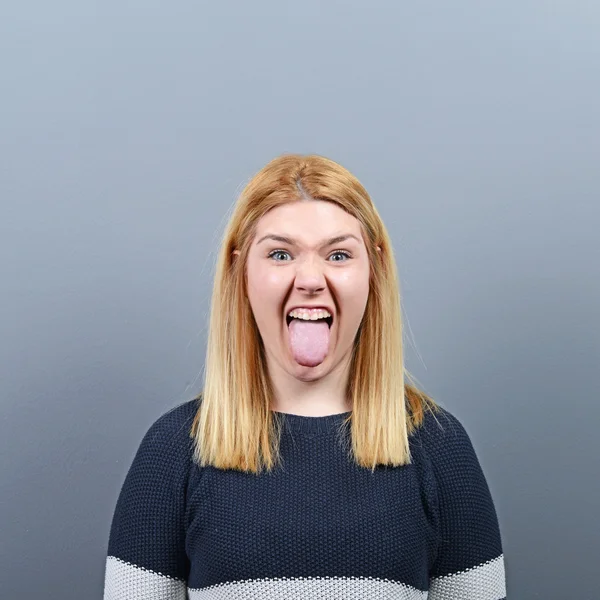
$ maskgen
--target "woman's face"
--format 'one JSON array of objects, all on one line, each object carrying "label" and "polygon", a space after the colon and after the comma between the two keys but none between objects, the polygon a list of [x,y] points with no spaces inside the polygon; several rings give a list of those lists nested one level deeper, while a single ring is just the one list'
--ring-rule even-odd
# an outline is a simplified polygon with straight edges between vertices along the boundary
[{"label": "woman's face", "polygon": [[[247,284],[249,301],[264,344],[269,365],[276,364],[286,372],[302,380],[320,379],[342,362],[350,358],[353,342],[364,313],[368,297],[370,265],[359,221],[332,202],[316,200],[294,202],[272,209],[259,222],[247,259]],[[296,318],[288,325],[288,314],[293,307],[326,307],[333,319],[330,325],[322,320],[309,322]],[[325,312],[314,315],[323,317]]]}]

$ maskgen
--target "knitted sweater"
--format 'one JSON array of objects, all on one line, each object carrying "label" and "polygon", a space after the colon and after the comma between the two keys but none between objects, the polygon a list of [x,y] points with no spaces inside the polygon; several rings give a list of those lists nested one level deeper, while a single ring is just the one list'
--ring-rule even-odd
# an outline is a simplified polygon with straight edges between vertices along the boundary
[{"label": "knitted sweater", "polygon": [[413,464],[400,467],[378,466],[374,472],[356,466],[348,456],[349,428],[339,433],[342,421],[350,413],[313,417],[279,413],[284,422],[280,446],[284,467],[259,475],[199,466],[192,461],[191,423],[198,406],[196,399],[172,409],[157,420],[145,435],[123,484],[115,509],[109,540],[104,593],[104,600],[227,600],[348,599],[391,600],[501,600],[506,598],[504,560],[497,517],[490,491],[468,435],[458,419],[444,408],[434,416],[428,412],[423,426],[409,438]]}]

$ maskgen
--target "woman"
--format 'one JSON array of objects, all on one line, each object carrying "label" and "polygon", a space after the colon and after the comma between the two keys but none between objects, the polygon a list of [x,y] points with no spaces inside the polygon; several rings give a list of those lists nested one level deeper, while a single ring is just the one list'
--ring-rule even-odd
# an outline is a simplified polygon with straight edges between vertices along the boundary
[{"label": "woman", "polygon": [[203,393],[160,417],[145,435],[119,495],[111,529],[105,580],[104,600],[344,598],[368,599],[499,600],[506,597],[504,564],[498,522],[490,491],[469,437],[459,420],[405,380],[399,288],[390,238],[367,192],[352,173],[324,157],[285,155],[267,164],[243,190],[226,230],[218,259],[212,304]]}]

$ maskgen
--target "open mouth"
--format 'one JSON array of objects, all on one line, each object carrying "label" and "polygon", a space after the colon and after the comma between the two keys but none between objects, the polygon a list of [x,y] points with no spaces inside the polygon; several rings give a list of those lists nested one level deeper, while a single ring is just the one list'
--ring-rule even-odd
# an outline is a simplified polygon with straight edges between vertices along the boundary
[{"label": "open mouth", "polygon": [[[328,325],[329,329],[331,329],[333,321],[333,317],[331,316],[332,317],[327,317],[323,319],[318,319],[313,322],[316,322],[321,321],[325,321]],[[293,319],[295,318],[287,315],[286,319],[286,323],[288,327]]]}]

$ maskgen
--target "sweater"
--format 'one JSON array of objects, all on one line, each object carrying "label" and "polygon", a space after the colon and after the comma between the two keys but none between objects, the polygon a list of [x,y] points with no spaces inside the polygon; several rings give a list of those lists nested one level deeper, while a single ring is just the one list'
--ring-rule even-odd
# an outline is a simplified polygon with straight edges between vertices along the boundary
[{"label": "sweater", "polygon": [[469,436],[457,418],[444,408],[435,414],[426,413],[424,424],[409,437],[412,463],[401,467],[379,466],[373,471],[357,466],[348,455],[349,428],[339,429],[348,413],[316,417],[277,413],[283,422],[280,445],[283,467],[260,474],[198,466],[192,459],[193,443],[189,430],[199,404],[197,399],[179,405],[157,419],[143,438],[120,490],[111,526],[105,572],[104,600],[282,600],[286,599],[453,600],[501,600],[506,598],[504,560],[497,517],[490,491]]}]

